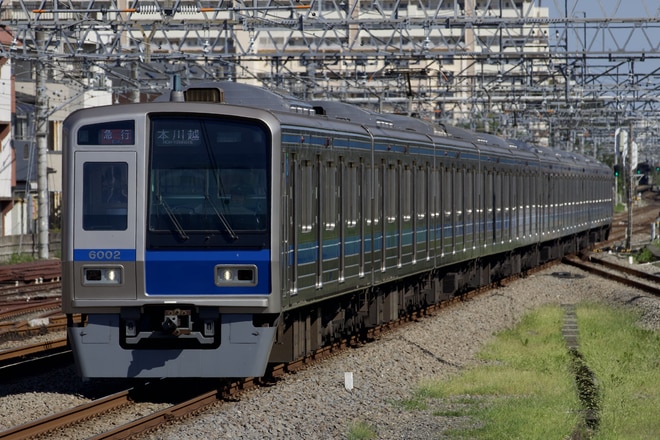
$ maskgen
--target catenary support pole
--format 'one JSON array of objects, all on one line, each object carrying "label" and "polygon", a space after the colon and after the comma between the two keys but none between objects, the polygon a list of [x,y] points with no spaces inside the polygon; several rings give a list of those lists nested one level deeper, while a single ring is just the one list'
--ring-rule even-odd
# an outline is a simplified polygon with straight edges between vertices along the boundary
[{"label": "catenary support pole", "polygon": [[[47,145],[48,123],[48,108],[46,82],[47,78],[47,74],[45,65],[42,59],[37,60],[36,77],[36,113],[35,117],[36,121],[35,133],[37,150],[37,181],[38,203],[38,255],[39,259],[48,259],[49,255],[49,204],[48,181],[47,177],[48,171],[48,150]],[[46,35],[44,31],[37,31],[36,40],[39,48],[44,47]]]}]

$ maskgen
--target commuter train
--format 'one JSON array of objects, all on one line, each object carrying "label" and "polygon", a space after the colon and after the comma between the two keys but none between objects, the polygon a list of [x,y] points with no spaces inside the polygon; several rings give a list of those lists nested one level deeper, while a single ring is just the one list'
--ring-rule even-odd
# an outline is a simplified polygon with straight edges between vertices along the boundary
[{"label": "commuter train", "polygon": [[73,112],[64,123],[63,309],[68,318],[68,336],[80,375],[87,378],[261,377],[270,365],[315,353],[323,344],[418,311],[423,307],[607,239],[613,215],[613,175],[609,168],[590,158],[397,115],[379,114],[335,101],[303,101],[263,88],[230,82],[200,83],[169,92],[163,101],[90,108]]}]

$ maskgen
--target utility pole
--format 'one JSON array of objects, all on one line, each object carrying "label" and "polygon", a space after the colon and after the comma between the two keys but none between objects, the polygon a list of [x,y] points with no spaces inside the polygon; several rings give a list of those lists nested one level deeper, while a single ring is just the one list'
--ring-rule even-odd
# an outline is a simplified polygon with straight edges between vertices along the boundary
[{"label": "utility pole", "polygon": [[[48,123],[48,107],[46,87],[47,74],[45,64],[41,58],[38,58],[36,64],[36,88],[35,93],[36,97],[35,134],[37,150],[37,182],[38,204],[38,255],[39,259],[49,259],[49,204],[48,181],[47,177],[48,171],[48,152],[47,145]],[[43,30],[37,30],[36,35],[36,41],[39,49],[45,48],[46,35]]]},{"label": "utility pole", "polygon": [[627,161],[625,168],[625,177],[627,181],[627,207],[628,219],[626,231],[626,249],[631,250],[631,242],[633,222],[633,177],[633,135],[633,124],[631,120],[629,124],[628,149],[627,154]]}]

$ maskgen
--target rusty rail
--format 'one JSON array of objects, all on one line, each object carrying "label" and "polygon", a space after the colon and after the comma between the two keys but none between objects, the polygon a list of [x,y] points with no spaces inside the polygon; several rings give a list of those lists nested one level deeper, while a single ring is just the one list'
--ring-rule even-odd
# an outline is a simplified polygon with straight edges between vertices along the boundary
[{"label": "rusty rail", "polygon": [[130,390],[126,390],[76,407],[72,409],[49,416],[0,432],[0,439],[14,440],[30,438],[48,433],[67,426],[82,422],[87,419],[128,404],[130,403]]},{"label": "rusty rail", "polygon": [[[660,296],[660,278],[656,276],[628,267],[605,261],[595,258],[591,258],[590,261],[585,261],[573,256],[568,257],[564,257],[563,262],[593,274],[595,274],[604,278],[619,282],[625,285],[636,288],[656,296]],[[608,268],[603,270],[599,265],[606,267]]]}]

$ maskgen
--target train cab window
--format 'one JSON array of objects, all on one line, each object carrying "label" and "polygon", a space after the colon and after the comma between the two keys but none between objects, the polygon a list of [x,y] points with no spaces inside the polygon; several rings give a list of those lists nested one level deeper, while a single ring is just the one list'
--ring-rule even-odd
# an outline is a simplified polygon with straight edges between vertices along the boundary
[{"label": "train cab window", "polygon": [[258,123],[227,118],[159,116],[153,115],[151,127],[149,187],[147,241],[150,248],[180,245],[208,247],[215,244],[248,245],[252,242],[261,244],[265,241],[260,235],[267,231],[269,214],[268,210],[270,189],[268,135],[266,129]]},{"label": "train cab window", "polygon": [[86,162],[83,167],[83,230],[123,230],[127,229],[128,164],[119,162]]}]

